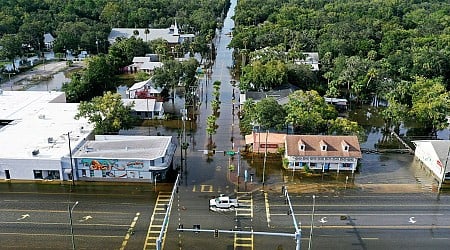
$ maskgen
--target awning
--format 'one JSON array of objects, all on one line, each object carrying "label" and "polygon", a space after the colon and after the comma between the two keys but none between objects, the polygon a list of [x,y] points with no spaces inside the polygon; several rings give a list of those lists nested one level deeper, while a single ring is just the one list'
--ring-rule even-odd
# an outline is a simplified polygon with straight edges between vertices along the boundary
[{"label": "awning", "polygon": [[72,172],[72,170],[70,169],[64,169],[64,173],[67,174],[71,174]]}]

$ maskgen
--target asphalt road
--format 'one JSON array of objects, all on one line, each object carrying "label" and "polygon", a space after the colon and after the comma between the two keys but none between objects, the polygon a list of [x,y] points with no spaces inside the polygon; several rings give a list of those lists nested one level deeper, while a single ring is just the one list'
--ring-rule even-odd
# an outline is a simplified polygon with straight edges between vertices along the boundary
[{"label": "asphalt road", "polygon": [[[72,249],[72,244],[69,217],[69,209],[73,209],[72,218],[72,225],[76,249],[119,249],[124,243],[127,249],[142,249],[146,239],[149,223],[154,207],[156,196],[152,185],[120,185],[106,186],[92,185],[77,186],[71,193],[67,186],[34,184],[13,184],[1,183],[0,188],[0,249]],[[134,220],[136,221],[131,234],[130,228]]]},{"label": "asphalt road", "polygon": [[[311,249],[447,249],[450,238],[450,197],[441,195],[438,200],[436,194],[357,194],[353,193],[337,195],[322,193],[315,194],[314,217],[312,218],[313,201],[312,194],[291,194],[290,196],[297,223],[302,232],[301,243],[301,249],[308,249],[310,242],[311,221],[313,221],[313,228],[311,240]],[[189,190],[185,188],[180,192],[175,206],[172,211],[171,221],[165,243],[166,249],[295,249],[296,244],[293,237],[256,235],[251,236],[219,233],[219,238],[215,238],[213,232],[202,232],[198,233],[177,231],[178,225],[183,223],[183,228],[192,229],[195,224],[200,225],[201,229],[235,230],[276,233],[294,234],[295,229],[292,215],[288,215],[288,207],[285,203],[285,198],[281,193],[256,191],[249,193],[237,193],[244,205],[244,208],[234,210],[210,211],[207,206],[210,192]],[[239,242],[244,243],[238,248]]]}]

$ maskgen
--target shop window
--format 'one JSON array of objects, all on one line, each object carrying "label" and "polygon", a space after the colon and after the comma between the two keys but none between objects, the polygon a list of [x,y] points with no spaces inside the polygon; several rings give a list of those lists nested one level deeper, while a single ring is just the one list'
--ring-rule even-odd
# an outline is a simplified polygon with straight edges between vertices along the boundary
[{"label": "shop window", "polygon": [[155,166],[155,161],[154,160],[150,160],[150,166]]},{"label": "shop window", "polygon": [[33,170],[34,175],[34,179],[43,179],[42,170]]}]

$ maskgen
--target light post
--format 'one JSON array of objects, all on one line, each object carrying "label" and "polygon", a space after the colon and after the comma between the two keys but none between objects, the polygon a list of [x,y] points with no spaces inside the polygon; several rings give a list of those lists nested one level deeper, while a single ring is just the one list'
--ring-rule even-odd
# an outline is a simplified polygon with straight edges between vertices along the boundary
[{"label": "light post", "polygon": [[79,202],[77,200],[73,205],[71,208],[69,203],[68,206],[69,217],[70,227],[71,237],[72,245],[72,249],[75,250],[75,242],[73,230],[72,214],[74,209]]},{"label": "light post", "polygon": [[310,250],[312,246],[312,236],[314,221],[315,205],[315,195],[312,196],[313,200],[312,208],[311,221],[311,225],[309,238],[309,242],[308,249]]}]

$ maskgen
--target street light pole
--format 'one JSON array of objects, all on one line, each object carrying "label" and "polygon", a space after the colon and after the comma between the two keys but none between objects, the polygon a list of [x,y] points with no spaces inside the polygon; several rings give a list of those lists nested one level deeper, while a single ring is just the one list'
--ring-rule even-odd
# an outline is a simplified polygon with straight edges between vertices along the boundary
[{"label": "street light pole", "polygon": [[313,200],[312,208],[311,221],[311,226],[310,230],[309,241],[308,250],[310,250],[312,246],[312,236],[314,221],[315,205],[315,195],[312,196]]},{"label": "street light pole", "polygon": [[75,242],[73,230],[73,225],[72,214],[75,207],[79,202],[77,200],[71,208],[69,203],[68,206],[69,217],[70,227],[71,237],[72,245],[72,249],[75,250]]}]

